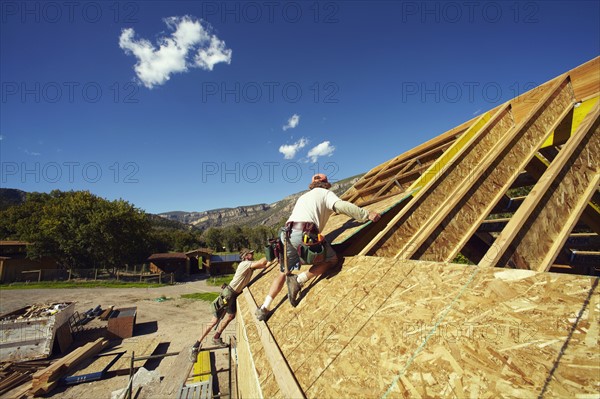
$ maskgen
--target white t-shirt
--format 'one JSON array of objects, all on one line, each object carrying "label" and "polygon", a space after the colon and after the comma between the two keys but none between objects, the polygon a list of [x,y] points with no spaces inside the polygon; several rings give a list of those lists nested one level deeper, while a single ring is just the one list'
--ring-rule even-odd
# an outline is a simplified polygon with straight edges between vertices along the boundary
[{"label": "white t-shirt", "polygon": [[315,188],[304,194],[298,199],[288,220],[288,222],[310,222],[315,223],[320,231],[323,231],[328,220],[332,213],[334,213],[334,204],[341,199],[332,191],[322,188]]},{"label": "white t-shirt", "polygon": [[239,294],[246,286],[252,278],[253,272],[255,270],[250,268],[253,262],[254,261],[243,261],[239,263],[236,272],[233,278],[229,284],[234,291]]}]

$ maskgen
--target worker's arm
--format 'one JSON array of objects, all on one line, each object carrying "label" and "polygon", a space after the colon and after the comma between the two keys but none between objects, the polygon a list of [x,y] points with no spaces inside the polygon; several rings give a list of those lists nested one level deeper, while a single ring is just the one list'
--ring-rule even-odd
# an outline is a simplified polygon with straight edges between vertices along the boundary
[{"label": "worker's arm", "polygon": [[253,262],[250,267],[252,269],[263,269],[267,267],[267,261],[265,257],[264,257],[257,261],[255,261]]},{"label": "worker's arm", "polygon": [[371,212],[357,206],[347,201],[340,200],[334,203],[334,209],[335,212],[344,214],[360,222],[365,222],[368,220],[375,222],[379,220],[381,216],[376,212]]}]

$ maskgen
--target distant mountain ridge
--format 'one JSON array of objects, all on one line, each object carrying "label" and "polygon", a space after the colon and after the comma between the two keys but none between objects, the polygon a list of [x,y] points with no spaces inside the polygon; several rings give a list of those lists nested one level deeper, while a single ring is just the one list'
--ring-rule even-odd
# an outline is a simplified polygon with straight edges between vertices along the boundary
[{"label": "distant mountain ridge", "polygon": [[[151,215],[154,222],[158,222],[165,227],[175,227],[179,224],[196,227],[203,230],[212,227],[224,227],[236,225],[241,226],[248,225],[255,226],[259,225],[276,226],[284,218],[288,217],[297,199],[307,191],[293,194],[271,204],[259,204],[243,206],[232,208],[222,208],[196,212],[174,211]],[[0,210],[23,203],[28,192],[16,189],[0,188]],[[331,190],[340,195],[349,189],[362,175],[344,179],[332,184]],[[164,223],[159,222],[164,219]]]},{"label": "distant mountain ridge", "polygon": [[[197,212],[172,211],[157,214],[166,219],[176,221],[194,226],[200,229],[206,229],[212,227],[225,227],[235,225],[259,225],[274,226],[278,224],[282,218],[287,218],[291,212],[296,200],[307,191],[304,191],[291,195],[271,204],[260,204],[236,207],[234,208],[223,208]],[[362,175],[358,175],[350,178],[344,179],[332,184],[331,190],[340,195],[349,189]]]},{"label": "distant mountain ridge", "polygon": [[19,205],[25,201],[26,195],[27,193],[21,190],[16,189],[4,188],[0,188],[0,211],[14,205]]}]

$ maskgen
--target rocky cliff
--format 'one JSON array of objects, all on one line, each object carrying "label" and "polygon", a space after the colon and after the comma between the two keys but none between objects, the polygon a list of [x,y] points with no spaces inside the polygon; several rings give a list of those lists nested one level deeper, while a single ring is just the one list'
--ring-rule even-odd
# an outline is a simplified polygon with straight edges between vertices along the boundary
[{"label": "rocky cliff", "polygon": [[[201,229],[206,229],[212,227],[224,227],[232,225],[261,225],[274,226],[280,223],[283,218],[287,218],[291,211],[298,197],[307,191],[303,191],[289,196],[271,204],[262,204],[210,210],[199,212],[187,212],[177,211],[162,213],[158,216],[171,220],[194,226]],[[338,195],[340,195],[349,189],[361,176],[355,176],[340,181],[333,184],[331,189]]]}]

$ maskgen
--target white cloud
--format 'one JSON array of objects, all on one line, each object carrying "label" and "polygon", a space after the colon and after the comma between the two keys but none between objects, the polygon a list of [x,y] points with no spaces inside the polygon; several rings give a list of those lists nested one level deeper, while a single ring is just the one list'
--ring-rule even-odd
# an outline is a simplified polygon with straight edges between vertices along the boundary
[{"label": "white cloud", "polygon": [[28,149],[24,149],[25,154],[32,156],[40,156],[41,154],[42,153],[36,152],[30,152]]},{"label": "white cloud", "polygon": [[294,143],[295,144],[287,145],[281,145],[278,151],[284,155],[284,159],[293,159],[298,151],[307,145],[309,141],[305,138],[301,138],[301,139]]},{"label": "white cloud", "polygon": [[162,36],[157,39],[158,48],[149,41],[143,38],[135,39],[135,31],[131,28],[124,29],[121,33],[119,40],[119,46],[128,54],[132,54],[138,59],[134,67],[137,76],[143,85],[149,88],[166,83],[172,74],[186,72],[191,68],[200,68],[212,71],[215,64],[222,62],[230,64],[233,50],[226,48],[225,42],[221,40],[215,35],[209,35],[209,25],[203,26],[201,21],[189,16],[166,18],[164,21],[172,32],[171,36]]},{"label": "white cloud", "polygon": [[206,49],[200,49],[195,57],[195,65],[206,70],[212,71],[215,64],[222,62],[229,64],[231,63],[232,50],[225,48],[225,42],[220,40],[216,36],[212,35],[210,42],[210,46]]},{"label": "white cloud", "polygon": [[289,118],[287,123],[284,127],[283,125],[283,130],[285,131],[289,129],[292,129],[298,126],[300,118],[300,116],[296,114],[295,114],[291,117]]},{"label": "white cloud", "polygon": [[335,147],[331,145],[330,141],[324,141],[311,149],[308,153],[308,156],[313,163],[315,163],[319,157],[330,156],[334,153]]}]

